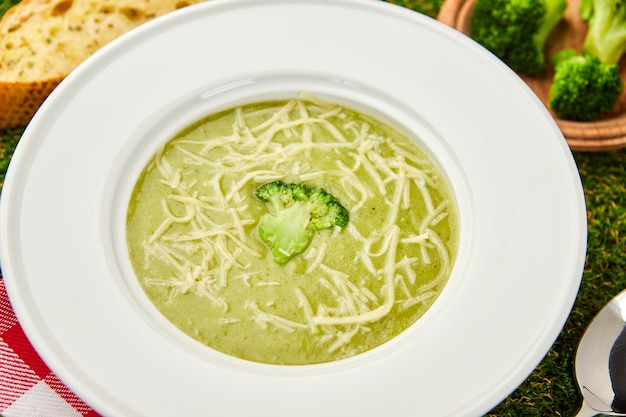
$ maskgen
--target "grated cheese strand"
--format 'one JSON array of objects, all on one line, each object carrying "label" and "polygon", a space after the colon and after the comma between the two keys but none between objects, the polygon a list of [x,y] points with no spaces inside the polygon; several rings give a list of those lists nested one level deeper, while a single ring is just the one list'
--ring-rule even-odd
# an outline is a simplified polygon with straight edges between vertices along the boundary
[{"label": "grated cheese strand", "polygon": [[259,308],[256,302],[252,301],[246,301],[245,307],[253,312],[253,321],[260,325],[263,328],[267,328],[267,324],[272,324],[278,328],[291,333],[298,329],[305,329],[309,327],[308,325],[286,319],[280,316],[268,313]]},{"label": "grated cheese strand", "polygon": [[313,320],[314,314],[311,306],[306,296],[303,291],[299,288],[295,288],[294,291],[296,296],[298,300],[299,306],[303,309],[306,320],[309,325],[309,330],[310,328],[311,333],[317,333],[318,329]]},{"label": "grated cheese strand", "polygon": [[317,316],[313,318],[314,322],[319,325],[339,325],[361,323],[379,320],[390,312],[395,300],[395,269],[394,267],[396,262],[395,257],[399,241],[400,230],[398,226],[394,225],[390,232],[391,236],[390,248],[385,257],[384,290],[384,301],[381,306],[373,310],[360,314],[350,316],[336,317],[324,316],[326,317]]}]

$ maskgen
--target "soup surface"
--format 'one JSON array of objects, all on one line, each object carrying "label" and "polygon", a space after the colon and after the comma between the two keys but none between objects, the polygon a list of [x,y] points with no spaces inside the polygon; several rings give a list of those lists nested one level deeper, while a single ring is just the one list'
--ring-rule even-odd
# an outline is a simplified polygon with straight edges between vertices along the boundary
[{"label": "soup surface", "polygon": [[[410,326],[431,306],[448,280],[456,251],[458,228],[454,203],[444,176],[412,141],[370,116],[303,94],[298,99],[250,104],[214,114],[190,126],[161,147],[143,171],[132,194],[127,219],[127,240],[132,266],[146,294],[163,315],[192,338],[216,350],[250,361],[290,365],[322,363],[350,357],[383,344]],[[278,180],[324,189],[349,211],[349,220],[346,226],[317,231],[306,249],[283,264],[273,260],[271,248],[259,237],[258,222],[268,211],[268,205],[254,196],[261,185]]]}]

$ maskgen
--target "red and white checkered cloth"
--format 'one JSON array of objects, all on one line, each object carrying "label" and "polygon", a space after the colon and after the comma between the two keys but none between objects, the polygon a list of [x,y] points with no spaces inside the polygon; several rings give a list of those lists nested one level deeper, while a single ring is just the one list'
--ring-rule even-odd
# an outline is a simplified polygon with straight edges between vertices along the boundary
[{"label": "red and white checkered cloth", "polygon": [[0,416],[8,417],[98,417],[99,415],[83,402],[62,383],[51,371],[36,352],[28,340],[17,320],[6,292],[4,281],[0,278]]}]

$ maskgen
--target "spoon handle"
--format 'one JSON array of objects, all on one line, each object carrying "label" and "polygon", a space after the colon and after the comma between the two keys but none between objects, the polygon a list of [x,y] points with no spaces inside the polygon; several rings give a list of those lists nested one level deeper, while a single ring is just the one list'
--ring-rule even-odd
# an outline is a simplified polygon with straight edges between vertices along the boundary
[{"label": "spoon handle", "polygon": [[587,405],[587,403],[583,400],[582,406],[578,412],[575,417],[592,417],[598,415],[598,412]]}]

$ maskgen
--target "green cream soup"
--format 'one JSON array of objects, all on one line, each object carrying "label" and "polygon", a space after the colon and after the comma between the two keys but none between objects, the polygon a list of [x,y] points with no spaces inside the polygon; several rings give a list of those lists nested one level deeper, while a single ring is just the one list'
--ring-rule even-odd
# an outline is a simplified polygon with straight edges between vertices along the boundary
[{"label": "green cream soup", "polygon": [[[127,219],[127,240],[131,264],[146,294],[162,314],[186,334],[209,347],[229,355],[256,362],[292,365],[321,363],[346,358],[370,350],[399,334],[421,317],[440,294],[449,277],[456,252],[458,229],[454,203],[443,175],[414,143],[377,119],[306,95],[294,100],[255,103],[216,113],[190,126],[161,147],[143,171],[132,194]],[[316,231],[308,247],[285,263],[274,262],[271,248],[259,237],[258,222],[268,211],[267,205],[254,196],[256,188],[276,180],[323,189],[334,196],[349,212],[348,225]]]}]

